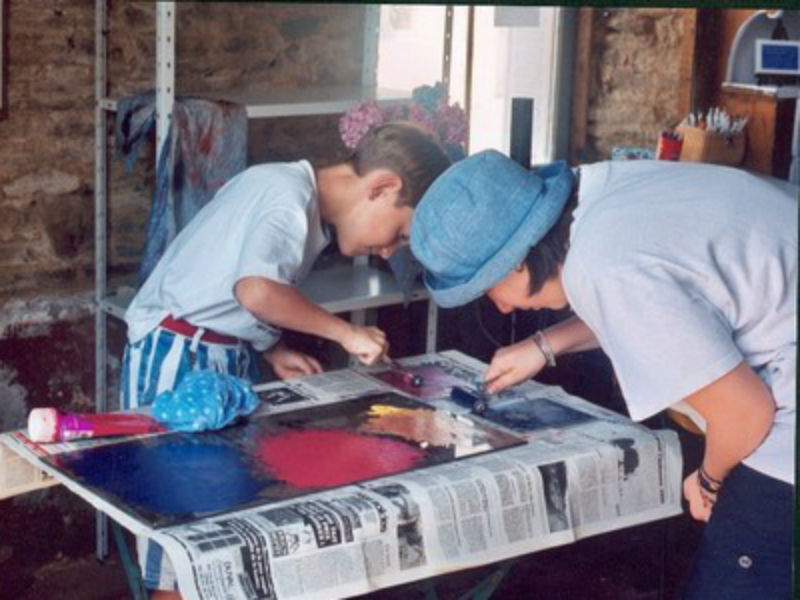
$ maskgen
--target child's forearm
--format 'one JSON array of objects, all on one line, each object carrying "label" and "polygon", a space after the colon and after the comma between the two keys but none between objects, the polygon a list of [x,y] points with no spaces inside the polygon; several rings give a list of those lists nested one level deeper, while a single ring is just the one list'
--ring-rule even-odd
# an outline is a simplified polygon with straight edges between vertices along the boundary
[{"label": "child's forearm", "polygon": [[735,466],[760,446],[773,424],[775,412],[775,404],[769,388],[746,363],[742,363],[727,374],[686,398],[686,402],[701,414],[706,422],[706,444],[703,466],[706,473],[715,480],[722,481]]},{"label": "child's forearm", "polygon": [[599,345],[593,333],[584,322],[580,320],[576,315],[549,327],[542,332],[546,337],[555,355],[560,355],[588,350],[597,349]]},{"label": "child's forearm", "polygon": [[237,281],[234,290],[235,297],[241,306],[260,320],[281,328],[318,336],[341,344],[352,331],[352,324],[332,314],[303,296],[296,288],[261,277],[248,277]]}]

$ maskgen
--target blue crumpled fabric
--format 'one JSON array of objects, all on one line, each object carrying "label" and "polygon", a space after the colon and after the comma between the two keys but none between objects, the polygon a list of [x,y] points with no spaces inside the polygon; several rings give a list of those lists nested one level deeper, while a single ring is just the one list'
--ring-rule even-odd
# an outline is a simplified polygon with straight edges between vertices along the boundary
[{"label": "blue crumpled fabric", "polygon": [[173,390],[163,392],[157,395],[152,406],[151,415],[167,428],[174,431],[195,432],[220,429],[230,424],[238,417],[252,413],[259,404],[258,398],[246,380],[230,375],[207,370],[189,372]]}]

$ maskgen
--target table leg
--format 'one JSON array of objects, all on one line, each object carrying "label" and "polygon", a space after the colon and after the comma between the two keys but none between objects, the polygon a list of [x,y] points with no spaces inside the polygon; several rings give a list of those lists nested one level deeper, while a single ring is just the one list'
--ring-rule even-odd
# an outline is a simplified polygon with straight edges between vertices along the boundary
[{"label": "table leg", "polygon": [[460,596],[458,600],[488,600],[509,572],[515,561],[513,560],[507,560],[500,563],[493,573],[484,579],[472,589]]},{"label": "table leg", "polygon": [[128,545],[121,527],[116,521],[109,520],[117,546],[122,564],[126,574],[131,591],[134,600],[148,600],[148,595],[141,577],[138,565],[131,555]]}]

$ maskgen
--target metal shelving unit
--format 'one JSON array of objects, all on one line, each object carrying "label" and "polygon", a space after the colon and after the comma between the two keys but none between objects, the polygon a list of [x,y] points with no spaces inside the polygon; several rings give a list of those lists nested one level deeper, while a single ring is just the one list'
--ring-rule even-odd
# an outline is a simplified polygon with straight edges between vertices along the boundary
[{"label": "metal shelving unit", "polygon": [[[108,97],[106,52],[108,31],[106,0],[95,0],[96,9],[95,118],[95,258],[96,282],[95,290],[96,370],[95,395],[97,411],[106,410],[108,405],[108,387],[106,377],[107,347],[106,333],[107,315],[121,319],[133,296],[132,288],[109,290],[106,276],[107,258],[108,149],[107,145],[108,115],[116,110],[116,99]],[[376,88],[377,43],[380,5],[366,5],[362,85],[332,86],[294,90],[279,89],[257,94],[247,90],[230,91],[223,94],[203,94],[204,97],[230,100],[245,105],[249,118],[267,118],[341,113],[359,101],[373,98],[382,103],[402,102],[410,97],[410,92]],[[308,297],[331,312],[350,312],[353,322],[365,322],[365,310],[404,302],[403,294],[391,274],[369,266],[365,258],[354,260],[353,265],[313,271],[300,288]],[[175,96],[175,2],[157,2],[156,9],[156,147],[160,148],[169,128],[170,115]],[[434,303],[429,301],[427,317],[426,351],[435,350],[437,313]],[[410,301],[428,299],[426,290],[421,285],[412,290]]]},{"label": "metal shelving unit", "polygon": [[[108,97],[107,51],[108,17],[106,0],[95,0],[95,178],[94,209],[95,229],[95,406],[98,411],[108,410],[107,353],[107,316],[121,319],[133,296],[132,287],[109,291],[107,277],[107,208],[109,195],[108,174],[108,115],[116,110],[116,99]],[[362,85],[322,87],[298,90],[274,90],[257,94],[247,90],[229,91],[223,95],[203,94],[204,97],[229,100],[245,105],[249,119],[342,113],[360,100],[375,99],[380,103],[402,102],[410,97],[410,92],[376,88],[377,49],[380,5],[366,5]],[[352,322],[365,323],[367,310],[405,302],[403,294],[392,275],[369,266],[365,257],[353,260],[353,265],[313,271],[300,289],[312,300],[334,313],[350,312]],[[175,94],[175,2],[156,2],[156,147],[160,149],[168,131]],[[433,351],[436,344],[437,310],[421,284],[412,291],[410,301],[428,300],[426,350]],[[106,557],[108,542],[106,516],[97,512],[97,557]]]}]

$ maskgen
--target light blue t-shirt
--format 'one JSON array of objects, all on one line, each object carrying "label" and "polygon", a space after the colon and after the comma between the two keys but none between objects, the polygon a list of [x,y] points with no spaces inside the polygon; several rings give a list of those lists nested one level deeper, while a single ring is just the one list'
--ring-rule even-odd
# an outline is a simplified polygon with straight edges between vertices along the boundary
[{"label": "light blue t-shirt", "polygon": [[705,164],[658,161],[621,161],[582,166],[579,199],[570,234],[570,248],[563,268],[563,283],[571,308],[591,329],[612,362],[632,419],[642,420],[668,407],[680,408],[682,399],[721,377],[745,360],[771,388],[778,409],[773,428],[761,446],[743,462],[756,470],[791,483],[794,477],[798,202],[796,188],[778,180],[756,176],[742,170]]},{"label": "light blue t-shirt", "polygon": [[315,177],[311,165],[305,160],[292,163],[271,163],[250,167],[227,182],[175,238],[128,308],[125,317],[128,327],[128,338],[131,344],[141,339],[168,315],[185,320],[196,326],[251,342],[255,350],[266,350],[278,340],[280,331],[260,321],[238,304],[233,293],[235,282],[247,276],[259,276],[296,287],[306,276],[329,240],[320,218]]}]

